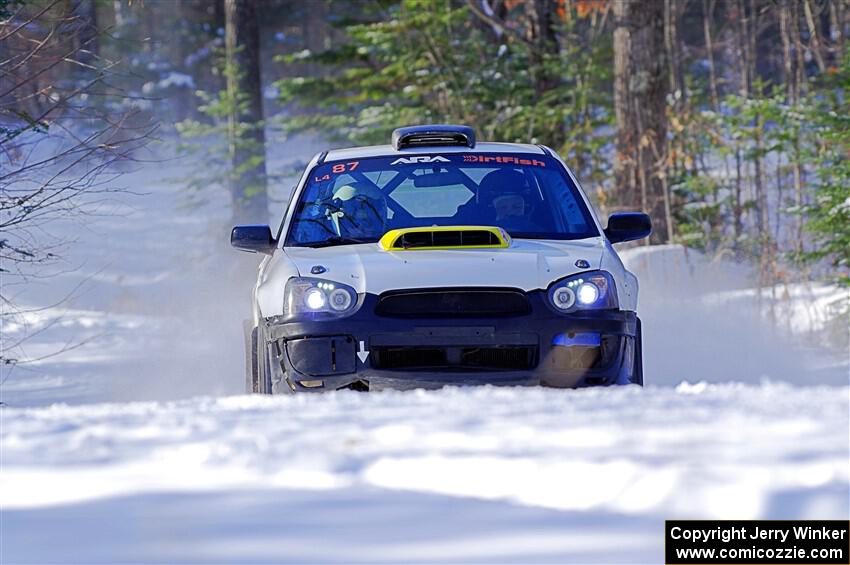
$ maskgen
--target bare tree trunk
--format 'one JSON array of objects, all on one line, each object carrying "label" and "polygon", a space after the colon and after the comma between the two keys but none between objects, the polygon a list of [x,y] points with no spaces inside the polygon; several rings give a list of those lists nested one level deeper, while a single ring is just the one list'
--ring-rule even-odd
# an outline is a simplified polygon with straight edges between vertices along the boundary
[{"label": "bare tree trunk", "polygon": [[736,150],[735,155],[736,171],[733,206],[733,225],[736,250],[738,247],[738,242],[743,233],[743,225],[742,218],[743,214],[742,193],[742,160],[740,147],[736,141]]},{"label": "bare tree trunk", "polygon": [[[740,70],[738,95],[748,97],[750,92],[749,59],[748,43],[745,39],[747,31],[744,0],[738,0],[727,5],[727,15],[734,32],[736,54]],[[742,171],[743,165],[743,149],[740,141],[736,139],[735,144],[736,174],[734,195],[733,216],[736,244],[736,249],[744,230],[743,220],[744,210],[743,202],[744,176]]]},{"label": "bare tree trunk", "polygon": [[72,4],[72,12],[76,18],[75,27],[75,34],[78,50],[77,61],[84,65],[93,65],[97,58],[99,51],[98,39],[99,33],[98,28],[96,4],[94,0],[74,0]]},{"label": "bare tree trunk", "polygon": [[[720,111],[720,104],[715,63],[715,46],[712,31],[714,20],[714,13],[716,4],[715,0],[702,0],[703,26],[703,31],[706,54],[709,72],[709,93],[713,110],[718,114]],[[724,152],[723,157],[725,175],[726,183],[731,177],[731,173],[729,159],[729,155]],[[719,192],[718,187],[716,184],[713,193],[713,202],[717,205],[719,198]]]},{"label": "bare tree trunk", "polygon": [[791,35],[794,40],[796,59],[796,69],[795,83],[798,93],[801,92],[804,85],[807,79],[805,68],[805,59],[804,55],[805,49],[802,42],[799,24],[799,16],[796,3],[792,2],[790,5],[790,27]]},{"label": "bare tree trunk", "polygon": [[234,222],[251,221],[261,223],[268,222],[268,209],[265,162],[265,143],[260,68],[259,31],[257,15],[257,0],[225,0],[227,71],[227,90],[232,101],[238,99],[242,104],[229,116],[230,148],[234,177],[231,188]]},{"label": "bare tree trunk", "polygon": [[719,99],[714,58],[714,45],[712,35],[712,28],[715,0],[703,0],[703,29],[706,48],[706,54],[709,70],[710,93],[713,109],[719,111]]},{"label": "bare tree trunk", "polygon": [[[792,19],[796,17],[796,10],[792,10],[788,4],[783,4],[780,8],[780,29],[783,46],[783,62],[787,94],[787,103],[795,108],[800,98],[800,85],[798,81],[798,74],[794,72],[794,60],[791,53],[792,45],[792,30],[796,28],[792,23]],[[802,168],[798,133],[792,141],[793,151],[790,161],[793,178],[794,197],[798,212],[795,224],[795,251],[798,257],[803,249],[803,233],[804,223],[803,218],[799,211],[802,207],[803,201]]]},{"label": "bare tree trunk", "polygon": [[[764,159],[763,117],[760,113],[755,115],[753,124],[754,138],[753,137],[755,155],[752,160],[754,171],[754,197],[756,224],[760,245],[759,260],[760,266],[761,282],[765,281],[773,264],[769,215],[766,190],[764,179]],[[756,91],[758,52],[757,46],[758,24],[757,0],[750,0],[749,15],[747,13],[742,0],[741,7],[743,32],[742,41],[747,47],[746,67],[745,71],[749,97],[758,98],[762,96],[760,89]]]},{"label": "bare tree trunk", "polygon": [[[172,96],[175,118],[179,121],[195,117],[194,113],[197,107],[194,89],[180,87]],[[181,39],[173,42],[170,46],[173,51],[172,60],[175,64],[175,67],[185,72],[190,70],[185,68],[185,61],[188,54],[188,48],[190,47],[185,39]],[[174,4],[173,9],[181,21],[194,21],[195,14],[188,0],[173,0]]]},{"label": "bare tree trunk", "polygon": [[817,27],[814,18],[810,0],[803,0],[803,5],[805,17],[808,28],[810,39],[811,50],[817,63],[819,71],[823,74],[826,70],[826,66],[824,61]]},{"label": "bare tree trunk", "polygon": [[757,226],[760,238],[765,238],[769,237],[769,219],[766,192],[764,181],[763,163],[763,159],[761,155],[764,150],[764,143],[762,133],[764,125],[762,116],[758,115],[754,125],[756,133],[755,136],[755,146],[756,154],[753,160],[755,175],[755,193],[757,222]]},{"label": "bare tree trunk", "polygon": [[750,73],[750,45],[748,40],[749,30],[748,22],[744,0],[739,0],[734,7],[734,11],[730,13],[731,18],[737,19],[737,44],[741,73],[741,77],[740,94],[746,97],[750,95],[752,84],[752,77]]},{"label": "bare tree trunk", "polygon": [[687,0],[664,0],[664,34],[669,70],[670,92],[676,94],[678,100],[683,101],[685,93],[684,75],[681,63],[680,49],[681,43],[679,36],[679,21],[681,14],[687,7]]},{"label": "bare tree trunk", "polygon": [[757,70],[757,66],[759,54],[758,44],[759,24],[758,18],[759,14],[758,8],[759,4],[759,0],[750,0],[750,7],[749,14],[747,15],[745,24],[748,29],[746,37],[748,41],[748,62],[750,67],[749,71],[750,93],[754,87],[754,84],[759,77]]},{"label": "bare tree trunk", "polygon": [[[755,0],[750,0],[750,10],[748,15],[744,0],[740,0],[740,14],[741,34],[740,39],[745,55],[743,59],[743,71],[747,97],[758,97],[761,92],[754,92],[757,65],[756,60],[756,11]],[[765,211],[762,206],[763,194],[763,184],[762,165],[760,152],[762,144],[760,116],[756,115],[753,126],[754,132],[755,155],[753,159],[754,175],[754,189],[753,198],[755,206],[756,225],[759,237],[765,237]]]},{"label": "bare tree trunk", "polygon": [[846,37],[844,31],[844,23],[845,19],[844,14],[847,8],[847,4],[846,0],[835,0],[830,3],[830,28],[833,41],[833,54],[834,60],[839,61],[844,57],[845,51],[845,43]]},{"label": "bare tree trunk", "polygon": [[614,101],[615,117],[618,128],[616,143],[615,178],[616,187],[621,205],[632,206],[636,205],[637,169],[637,163],[634,155],[638,140],[634,138],[633,113],[631,109],[629,84],[630,72],[631,34],[626,19],[628,13],[627,4],[618,2],[614,4],[615,28],[613,39],[614,49]]},{"label": "bare tree trunk", "polygon": [[667,160],[654,157],[666,154],[666,96],[668,92],[668,78],[666,74],[664,22],[664,2],[642,2],[638,0],[622,0],[614,3],[615,28],[614,37],[615,67],[615,111],[618,129],[615,173],[620,204],[630,208],[644,207],[652,216],[655,227],[652,239],[655,243],[669,241],[672,226],[668,226],[668,216],[665,212],[664,185],[659,168]]},{"label": "bare tree trunk", "polygon": [[782,164],[782,153],[778,153],[776,161],[776,174],[777,200],[778,204],[775,211],[774,230],[774,240],[779,242],[781,235],[782,203],[783,191],[784,186]]},{"label": "bare tree trunk", "polygon": [[788,4],[784,4],[779,7],[780,31],[783,47],[783,65],[785,77],[786,95],[788,103],[792,103],[796,102],[798,92],[796,82],[796,77],[793,71],[793,61],[791,53],[791,25],[790,21],[792,16]]},{"label": "bare tree trunk", "polygon": [[[553,24],[553,19],[555,8],[555,3],[551,0],[529,0],[528,7],[531,23],[529,40],[535,45],[539,57],[546,53],[557,53],[557,40]],[[544,76],[543,78],[551,81],[555,77],[548,77]],[[545,84],[539,86],[545,87]]]},{"label": "bare tree trunk", "polygon": [[[531,49],[531,63],[535,92],[538,99],[547,92],[557,87],[562,78],[549,70],[550,61],[558,55],[559,48],[557,35],[554,28],[556,3],[552,0],[529,0],[526,6],[530,22],[528,38]],[[557,146],[562,144],[566,138],[566,131],[561,127],[552,132],[553,136],[551,142]],[[532,131],[528,131],[531,137]]]}]

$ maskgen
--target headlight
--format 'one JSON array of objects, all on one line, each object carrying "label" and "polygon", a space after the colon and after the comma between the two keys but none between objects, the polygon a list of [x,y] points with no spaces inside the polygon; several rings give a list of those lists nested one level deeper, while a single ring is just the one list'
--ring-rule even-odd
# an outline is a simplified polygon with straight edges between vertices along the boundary
[{"label": "headlight", "polygon": [[599,309],[611,309],[619,307],[614,282],[610,274],[604,271],[593,271],[574,275],[551,284],[548,294],[550,304],[559,312],[573,312],[578,310]]},{"label": "headlight", "polygon": [[344,284],[319,279],[295,277],[288,280],[285,291],[283,309],[285,317],[290,318],[296,317],[308,319],[338,318],[350,315],[356,310],[357,300],[357,295],[354,289]]},{"label": "headlight", "polygon": [[598,299],[600,294],[598,286],[591,282],[582,282],[577,288],[577,296],[579,304],[584,305],[593,305]]},{"label": "headlight", "polygon": [[343,312],[349,309],[354,300],[353,293],[346,289],[340,288],[336,288],[330,292],[328,301],[332,310],[339,312]]}]

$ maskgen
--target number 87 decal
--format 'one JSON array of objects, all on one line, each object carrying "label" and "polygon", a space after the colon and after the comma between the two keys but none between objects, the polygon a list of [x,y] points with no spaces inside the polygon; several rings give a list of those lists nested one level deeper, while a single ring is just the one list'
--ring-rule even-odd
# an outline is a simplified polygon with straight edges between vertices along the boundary
[{"label": "number 87 decal", "polygon": [[332,167],[332,172],[336,174],[353,171],[356,169],[359,164],[359,160],[354,162],[342,163],[337,164]]}]

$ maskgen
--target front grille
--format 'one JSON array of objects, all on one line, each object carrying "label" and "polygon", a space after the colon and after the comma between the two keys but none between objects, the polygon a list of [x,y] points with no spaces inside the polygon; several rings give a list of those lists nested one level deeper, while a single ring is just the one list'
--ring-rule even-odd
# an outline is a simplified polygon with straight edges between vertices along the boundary
[{"label": "front grille", "polygon": [[376,314],[380,316],[404,318],[473,317],[504,317],[526,315],[532,311],[525,293],[517,290],[503,289],[430,289],[395,292],[381,296],[376,307]]},{"label": "front grille", "polygon": [[373,355],[372,364],[375,369],[390,370],[438,369],[458,370],[525,370],[534,368],[537,361],[537,346],[508,346],[506,347],[379,347],[370,349]]}]

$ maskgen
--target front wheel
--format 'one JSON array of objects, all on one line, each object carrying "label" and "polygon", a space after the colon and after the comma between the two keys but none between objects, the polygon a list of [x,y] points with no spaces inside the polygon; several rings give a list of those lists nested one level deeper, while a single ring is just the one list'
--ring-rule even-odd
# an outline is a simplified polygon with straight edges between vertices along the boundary
[{"label": "front wheel", "polygon": [[640,386],[644,386],[644,382],[642,356],[642,330],[640,318],[636,318],[636,330],[634,344],[633,366],[631,382]]}]

